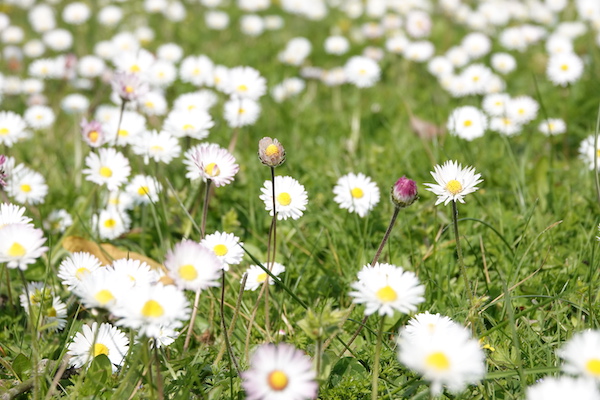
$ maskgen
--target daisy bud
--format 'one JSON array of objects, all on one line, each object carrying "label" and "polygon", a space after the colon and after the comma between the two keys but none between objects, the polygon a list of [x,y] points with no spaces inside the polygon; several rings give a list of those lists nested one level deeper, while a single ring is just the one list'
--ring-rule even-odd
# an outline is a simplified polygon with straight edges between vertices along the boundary
[{"label": "daisy bud", "polygon": [[82,135],[84,141],[91,147],[95,148],[99,147],[104,144],[106,137],[101,123],[97,121],[93,120],[88,122],[84,117],[80,125]]},{"label": "daisy bud", "polygon": [[272,167],[277,167],[285,162],[285,149],[277,139],[273,139],[269,137],[263,137],[259,142],[259,150],[258,152],[260,161],[265,165]]},{"label": "daisy bud", "polygon": [[417,186],[414,181],[403,176],[392,186],[391,195],[391,199],[395,206],[400,208],[404,208],[409,206],[413,203],[418,199],[418,195]]}]

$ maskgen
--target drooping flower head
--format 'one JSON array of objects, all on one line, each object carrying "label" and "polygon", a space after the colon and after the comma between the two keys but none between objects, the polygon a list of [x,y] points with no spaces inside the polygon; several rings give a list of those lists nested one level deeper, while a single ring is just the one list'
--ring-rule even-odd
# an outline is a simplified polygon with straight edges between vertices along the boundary
[{"label": "drooping flower head", "polygon": [[301,351],[297,350],[294,346],[284,343],[279,343],[278,345],[268,344],[263,345],[256,349],[250,360],[250,369],[242,373],[242,386],[246,392],[247,400],[281,400],[285,399],[302,400],[313,399],[317,398],[318,386],[316,379],[316,374],[312,367],[312,361]]},{"label": "drooping flower head", "polygon": [[475,169],[472,167],[463,168],[458,162],[449,160],[442,165],[436,165],[431,173],[436,183],[426,183],[427,189],[438,196],[435,205],[442,203],[446,205],[451,201],[458,201],[464,204],[464,196],[479,189],[476,185],[482,182],[481,174],[475,174]]}]

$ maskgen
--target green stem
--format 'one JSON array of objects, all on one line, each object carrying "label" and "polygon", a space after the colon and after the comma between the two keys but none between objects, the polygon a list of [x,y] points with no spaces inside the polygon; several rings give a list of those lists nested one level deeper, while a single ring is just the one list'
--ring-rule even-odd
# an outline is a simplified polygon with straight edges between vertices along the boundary
[{"label": "green stem", "polygon": [[241,377],[241,371],[236,358],[235,358],[233,351],[229,338],[227,327],[225,321],[224,309],[225,279],[225,270],[222,270],[222,278],[221,299],[220,304],[221,324],[225,342],[229,356],[230,370],[231,368],[231,361],[234,364],[238,375]]},{"label": "green stem", "polygon": [[371,400],[378,400],[378,383],[380,367],[379,363],[380,361],[380,354],[383,335],[383,331],[385,318],[386,315],[382,316],[377,334],[377,342],[376,344],[374,361],[372,379],[372,385]]},{"label": "green stem", "polygon": [[206,228],[206,224],[208,209],[208,205],[210,198],[210,189],[212,181],[212,180],[208,179],[206,183],[205,198],[204,196],[203,211],[201,225],[201,241],[205,236]]},{"label": "green stem", "polygon": [[456,248],[459,266],[462,275],[469,300],[469,310],[470,308],[469,316],[471,315],[475,302],[473,293],[471,289],[470,283],[464,263],[460,241],[460,237],[458,229],[458,212],[457,208],[456,201],[452,201],[453,217],[453,223],[454,233],[456,244]]},{"label": "green stem", "polygon": [[389,237],[394,226],[398,215],[400,210],[400,207],[395,207],[391,220],[386,231],[377,251],[370,266],[374,266],[377,262]]}]

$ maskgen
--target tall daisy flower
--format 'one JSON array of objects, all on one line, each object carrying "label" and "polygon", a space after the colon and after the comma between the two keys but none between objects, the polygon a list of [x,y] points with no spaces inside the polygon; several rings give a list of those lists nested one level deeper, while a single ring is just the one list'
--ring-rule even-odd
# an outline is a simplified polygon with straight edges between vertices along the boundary
[{"label": "tall daisy flower", "polygon": [[83,325],[81,331],[76,334],[67,348],[68,350],[67,354],[71,356],[69,364],[75,368],[89,367],[94,358],[102,354],[108,357],[112,365],[113,373],[122,364],[129,348],[129,340],[125,334],[117,328],[108,323],[104,323],[99,326],[95,321],[91,326],[87,325]]},{"label": "tall daisy flower", "polygon": [[361,217],[365,217],[367,213],[377,205],[380,199],[380,191],[376,184],[367,176],[361,173],[358,174],[350,173],[339,178],[336,185],[333,189],[333,193],[335,194],[334,201],[339,204],[340,208],[346,209],[350,212],[355,212]]},{"label": "tall daisy flower", "polygon": [[[302,216],[308,202],[307,193],[303,185],[293,178],[288,176],[275,176],[275,200],[277,216],[278,220],[285,220],[289,218],[297,219]],[[262,194],[258,197],[265,203],[265,209],[270,212],[271,217],[274,215],[273,208],[273,195],[272,188],[273,182],[267,179],[261,189]]]},{"label": "tall daisy flower", "polygon": [[477,384],[484,376],[486,371],[485,364],[485,356],[477,340],[472,338],[469,331],[456,323],[438,319],[432,329],[422,328],[414,328],[417,324],[409,322],[413,329],[405,328],[401,330],[398,340],[399,361],[412,370],[422,375],[424,379],[431,382],[430,390],[433,396],[441,395],[444,385],[454,394],[462,392],[470,384]]},{"label": "tall daisy flower", "polygon": [[22,270],[26,270],[28,265],[33,263],[49,249],[43,245],[46,240],[43,236],[43,230],[34,228],[33,225],[16,223],[4,226],[0,231],[0,263],[6,262],[8,268],[18,268]]},{"label": "tall daisy flower", "polygon": [[185,155],[184,163],[187,167],[186,177],[193,179],[202,178],[204,181],[211,180],[216,187],[224,186],[232,182],[235,175],[239,171],[239,166],[236,162],[235,157],[225,149],[216,144],[208,143],[202,143],[187,151]]},{"label": "tall daisy flower", "polygon": [[83,304],[89,308],[100,308],[112,310],[123,297],[128,294],[130,287],[130,283],[121,279],[117,279],[117,274],[114,269],[105,267],[96,269],[89,273],[80,274],[79,283],[72,288],[74,294],[81,298]]},{"label": "tall daisy flower", "polygon": [[86,180],[93,182],[99,185],[106,185],[109,190],[115,190],[125,183],[131,171],[131,168],[127,159],[124,155],[113,148],[101,148],[98,153],[90,153],[86,158],[85,163],[87,168],[82,171],[86,176]]},{"label": "tall daisy flower", "polygon": [[242,386],[246,392],[247,400],[316,399],[318,391],[318,385],[316,381],[316,374],[312,367],[311,359],[293,346],[285,343],[275,344],[265,344],[256,349],[250,360],[250,369],[242,373]]},{"label": "tall daisy flower", "polygon": [[222,266],[221,261],[212,250],[196,242],[189,240],[183,240],[167,253],[165,261],[165,266],[168,271],[168,275],[174,280],[178,287],[189,290],[198,291],[206,290],[211,287],[219,286],[220,271]]},{"label": "tall daisy flower", "polygon": [[206,138],[209,134],[209,129],[213,127],[214,123],[208,111],[195,109],[193,110],[181,110],[175,109],[170,112],[165,120],[163,129],[168,132],[177,137],[189,137],[200,140]]},{"label": "tall daisy flower", "polygon": [[427,189],[438,196],[435,205],[442,203],[446,205],[451,201],[458,201],[464,204],[464,197],[468,194],[472,193],[479,189],[476,185],[482,182],[481,174],[475,174],[474,167],[469,167],[463,168],[457,161],[447,161],[442,165],[436,165],[431,173],[436,183],[426,183]]},{"label": "tall daisy flower", "polygon": [[244,253],[242,246],[243,244],[238,237],[231,233],[223,232],[215,232],[215,233],[207,235],[203,238],[200,244],[213,251],[213,252],[222,263],[223,268],[225,271],[229,270],[229,264],[238,265],[242,260]]}]

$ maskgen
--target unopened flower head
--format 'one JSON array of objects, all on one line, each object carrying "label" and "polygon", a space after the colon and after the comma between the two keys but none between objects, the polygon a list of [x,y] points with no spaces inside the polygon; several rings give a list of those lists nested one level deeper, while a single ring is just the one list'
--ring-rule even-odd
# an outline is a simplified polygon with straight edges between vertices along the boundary
[{"label": "unopened flower head", "polygon": [[263,137],[259,142],[259,147],[258,151],[259,159],[264,165],[271,167],[275,167],[279,166],[284,163],[286,159],[286,155],[285,150],[281,143],[277,139],[273,139],[269,137]]},{"label": "unopened flower head", "polygon": [[102,146],[107,140],[107,136],[104,131],[102,123],[98,121],[94,120],[88,121],[84,118],[81,123],[81,133],[84,141],[91,147],[96,148]]},{"label": "unopened flower head", "polygon": [[403,176],[396,181],[391,190],[391,197],[392,201],[396,207],[403,208],[407,207],[414,203],[418,198],[418,192],[416,182]]},{"label": "unopened flower head", "polygon": [[123,72],[117,72],[113,77],[111,84],[113,89],[123,101],[134,101],[141,97],[149,92],[149,86],[139,74]]},{"label": "unopened flower head", "polygon": [[451,201],[458,201],[464,204],[464,196],[479,189],[476,185],[482,182],[481,174],[475,174],[475,169],[472,167],[463,168],[457,161],[447,161],[442,165],[436,165],[431,174],[437,183],[426,183],[427,189],[437,195],[438,198],[435,204],[439,204],[443,202],[445,206]]}]

